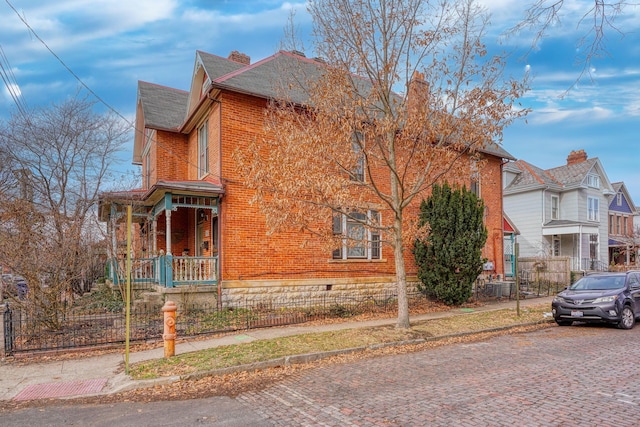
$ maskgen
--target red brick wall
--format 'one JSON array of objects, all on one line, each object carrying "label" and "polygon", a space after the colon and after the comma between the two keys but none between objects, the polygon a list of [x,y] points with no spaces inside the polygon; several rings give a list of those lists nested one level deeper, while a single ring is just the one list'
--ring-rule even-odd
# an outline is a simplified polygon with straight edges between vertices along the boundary
[{"label": "red brick wall", "polygon": [[[222,276],[224,280],[341,277],[367,277],[393,275],[395,271],[392,248],[383,245],[383,261],[345,261],[337,262],[331,259],[331,253],[319,242],[311,242],[302,247],[304,238],[294,233],[280,233],[267,236],[264,218],[255,205],[248,204],[253,194],[240,183],[237,168],[231,156],[236,149],[246,147],[249,142],[262,136],[265,101],[245,95],[224,93],[222,100],[221,151],[224,155],[221,166],[222,176],[225,180],[225,194],[220,211],[221,221],[221,236]],[[489,237],[483,255],[496,263],[496,273],[503,274],[502,239],[501,159],[491,158],[482,169],[482,191],[488,214],[486,221]],[[405,248],[405,258],[408,274],[415,274],[416,270],[410,248]],[[382,211],[383,221],[391,221],[391,213]],[[416,200],[413,208],[406,213],[415,212],[421,200]],[[465,158],[459,161],[468,168],[469,160]]]},{"label": "red brick wall", "polygon": [[[217,181],[222,180],[226,189],[219,208],[220,228],[220,272],[223,280],[242,280],[370,277],[393,276],[395,271],[392,248],[383,245],[381,261],[334,261],[331,253],[321,242],[296,233],[282,233],[267,235],[264,217],[255,205],[250,205],[249,201],[253,194],[242,183],[232,156],[236,149],[244,149],[252,141],[263,136],[266,101],[246,95],[223,92],[220,104],[213,103],[208,119],[210,177]],[[172,180],[198,179],[198,125],[189,135],[161,131],[157,132],[158,147],[152,147],[151,158],[157,166],[151,173],[151,185],[161,179]],[[503,275],[501,159],[490,157],[481,169],[481,193],[487,208],[486,224],[488,231],[488,239],[482,255],[495,263],[495,273]],[[188,246],[191,255],[195,255],[195,210],[182,208],[172,213],[173,235],[183,234],[181,242],[172,238],[172,253],[179,256]],[[406,247],[405,252],[406,269],[409,276],[416,273],[411,247]],[[416,199],[412,206],[405,211],[405,220],[411,220],[416,217],[421,199]],[[464,156],[455,169],[469,171],[470,160]],[[158,231],[165,231],[165,219],[163,213],[158,219]],[[383,222],[392,221],[391,213],[381,210]],[[204,239],[212,241],[211,217],[205,226],[210,235]],[[164,235],[158,238],[158,248],[166,251]],[[469,187],[470,180],[463,182]],[[329,217],[326,226],[331,226]]]}]

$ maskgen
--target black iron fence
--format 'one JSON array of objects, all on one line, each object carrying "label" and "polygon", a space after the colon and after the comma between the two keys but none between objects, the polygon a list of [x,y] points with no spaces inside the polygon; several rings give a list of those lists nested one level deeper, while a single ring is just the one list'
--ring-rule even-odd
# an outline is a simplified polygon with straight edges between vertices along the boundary
[{"label": "black iron fence", "polygon": [[[395,313],[397,309],[397,295],[391,291],[363,296],[356,296],[345,294],[335,294],[318,297],[285,298],[253,301],[249,299],[219,307],[215,306],[191,305],[178,306],[176,321],[176,331],[179,338],[207,334],[222,334],[241,330],[294,324],[329,318],[346,318],[366,313]],[[19,353],[121,344],[126,340],[125,316],[123,312],[114,313],[66,314],[55,319],[39,316],[19,306],[6,305],[3,314],[5,356]],[[163,331],[163,313],[159,308],[152,312],[132,311],[130,315],[130,342],[160,341]],[[418,292],[408,294],[411,310],[427,302],[424,296]]]}]

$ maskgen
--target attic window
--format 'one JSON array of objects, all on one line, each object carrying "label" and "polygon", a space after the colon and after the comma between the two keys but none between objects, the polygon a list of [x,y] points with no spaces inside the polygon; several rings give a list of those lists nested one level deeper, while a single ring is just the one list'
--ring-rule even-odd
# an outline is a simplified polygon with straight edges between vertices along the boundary
[{"label": "attic window", "polygon": [[622,193],[617,193],[616,198],[616,202],[617,206],[622,206]]},{"label": "attic window", "polygon": [[210,82],[209,78],[206,75],[205,77],[203,80],[203,81],[201,89],[201,96],[205,94],[208,86],[209,86]]},{"label": "attic window", "polygon": [[600,188],[600,183],[599,176],[594,174],[588,174],[586,180],[587,180],[587,184],[589,187],[596,188]]}]

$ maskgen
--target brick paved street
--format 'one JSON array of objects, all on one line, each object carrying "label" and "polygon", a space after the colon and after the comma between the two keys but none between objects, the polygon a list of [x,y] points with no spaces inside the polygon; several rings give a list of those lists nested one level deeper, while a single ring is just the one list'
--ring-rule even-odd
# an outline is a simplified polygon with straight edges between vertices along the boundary
[{"label": "brick paved street", "polygon": [[452,345],[411,354],[383,357],[346,364],[328,365],[318,369],[303,371],[295,377],[265,390],[241,395],[237,399],[276,425],[375,426],[604,426],[637,425],[640,421],[640,326],[630,331],[598,326],[554,327],[532,333],[499,337],[485,342]]}]

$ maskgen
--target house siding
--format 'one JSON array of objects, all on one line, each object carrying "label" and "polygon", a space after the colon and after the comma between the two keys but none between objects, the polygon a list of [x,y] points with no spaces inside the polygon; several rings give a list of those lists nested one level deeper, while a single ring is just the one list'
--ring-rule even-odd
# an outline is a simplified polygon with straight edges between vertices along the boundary
[{"label": "house siding", "polygon": [[504,198],[504,209],[506,214],[519,229],[520,235],[516,238],[519,245],[519,253],[520,257],[532,257],[539,256],[540,252],[545,246],[542,236],[542,199],[543,195],[541,190],[528,191],[530,192],[514,194]]}]

